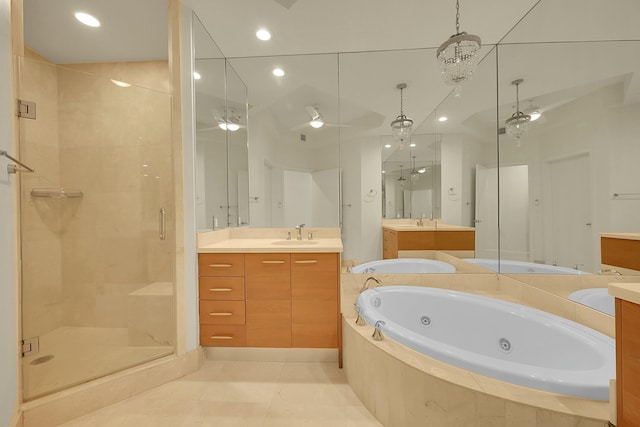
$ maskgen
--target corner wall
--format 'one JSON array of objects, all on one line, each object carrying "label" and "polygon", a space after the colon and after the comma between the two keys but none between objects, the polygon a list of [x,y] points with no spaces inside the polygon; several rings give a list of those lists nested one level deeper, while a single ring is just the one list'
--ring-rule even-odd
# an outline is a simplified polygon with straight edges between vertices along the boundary
[{"label": "corner wall", "polygon": [[[14,197],[14,190],[18,184],[16,176],[3,173],[9,160],[2,157],[0,161],[0,207],[0,255],[0,270],[2,274],[0,282],[0,344],[0,397],[0,425],[10,426],[17,409],[18,399],[18,375],[17,344],[18,340],[17,301],[17,276],[18,256],[16,248],[17,240],[14,214],[17,208]],[[12,64],[11,43],[11,0],[0,0],[0,101],[0,149],[13,155],[12,133],[13,103],[11,62]]]}]

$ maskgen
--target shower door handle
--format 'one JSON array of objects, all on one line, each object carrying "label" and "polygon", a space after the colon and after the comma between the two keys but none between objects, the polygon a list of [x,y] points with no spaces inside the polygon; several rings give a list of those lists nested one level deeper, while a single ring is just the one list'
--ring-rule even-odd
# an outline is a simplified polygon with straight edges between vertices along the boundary
[{"label": "shower door handle", "polygon": [[166,210],[165,208],[161,208],[159,212],[159,234],[160,240],[165,240],[166,238]]}]

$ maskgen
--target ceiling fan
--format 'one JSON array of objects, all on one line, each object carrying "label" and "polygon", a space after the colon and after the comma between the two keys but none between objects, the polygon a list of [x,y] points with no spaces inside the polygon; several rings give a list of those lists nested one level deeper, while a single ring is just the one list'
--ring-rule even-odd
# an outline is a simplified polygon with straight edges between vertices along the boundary
[{"label": "ceiling fan", "polygon": [[197,129],[198,131],[221,130],[235,132],[241,128],[245,128],[246,126],[240,123],[241,115],[235,114],[233,110],[230,110],[228,116],[226,117],[218,112],[218,110],[214,109],[212,111],[213,118],[218,125],[214,126]]},{"label": "ceiling fan", "polygon": [[343,127],[346,125],[332,124],[325,122],[323,115],[321,114],[317,105],[307,106],[305,108],[310,118],[310,120],[303,123],[292,128],[292,130],[298,130],[310,126],[313,128],[318,129],[324,126],[335,127],[339,126]]}]

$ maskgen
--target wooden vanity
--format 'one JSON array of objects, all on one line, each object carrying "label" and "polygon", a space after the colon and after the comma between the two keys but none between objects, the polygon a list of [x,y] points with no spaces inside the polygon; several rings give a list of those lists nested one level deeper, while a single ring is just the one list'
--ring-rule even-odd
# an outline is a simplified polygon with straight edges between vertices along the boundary
[{"label": "wooden vanity", "polygon": [[205,347],[329,348],[339,348],[339,282],[341,242],[339,238],[319,239],[314,243],[261,238],[257,239],[230,239],[209,244],[199,245],[198,263],[199,291],[200,344]]},{"label": "wooden vanity", "polygon": [[400,251],[408,251],[435,250],[449,252],[456,255],[458,251],[474,251],[475,247],[475,229],[470,227],[459,227],[448,225],[438,227],[438,224],[422,226],[415,225],[416,221],[414,219],[413,224],[407,223],[383,223],[383,259],[398,258]]},{"label": "wooden vanity", "polygon": [[640,274],[640,233],[600,233],[601,253],[601,261],[603,270],[612,268],[617,270],[626,269],[619,272],[626,274]]}]

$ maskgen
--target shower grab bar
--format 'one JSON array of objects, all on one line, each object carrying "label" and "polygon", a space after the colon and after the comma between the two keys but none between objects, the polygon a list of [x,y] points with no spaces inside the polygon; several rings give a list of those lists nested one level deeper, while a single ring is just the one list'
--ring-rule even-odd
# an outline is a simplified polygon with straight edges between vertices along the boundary
[{"label": "shower grab bar", "polygon": [[160,209],[159,222],[160,222],[159,227],[160,228],[159,233],[160,240],[165,240],[166,238],[166,211],[165,207]]},{"label": "shower grab bar", "polygon": [[31,168],[18,160],[7,153],[7,151],[1,150],[0,151],[0,156],[3,156],[18,164],[19,165],[25,169],[23,170],[19,169],[16,165],[7,165],[7,170],[10,174],[18,172],[24,172],[33,173],[36,171],[32,168]]}]

